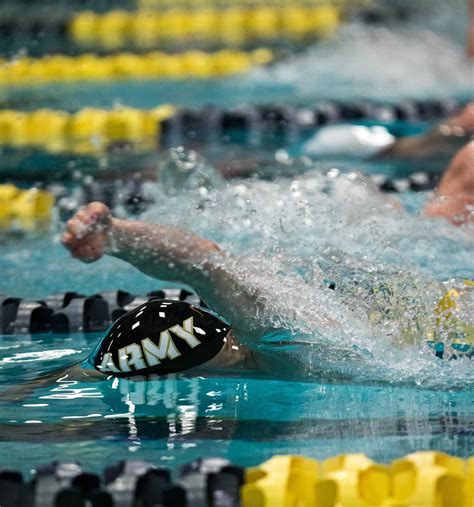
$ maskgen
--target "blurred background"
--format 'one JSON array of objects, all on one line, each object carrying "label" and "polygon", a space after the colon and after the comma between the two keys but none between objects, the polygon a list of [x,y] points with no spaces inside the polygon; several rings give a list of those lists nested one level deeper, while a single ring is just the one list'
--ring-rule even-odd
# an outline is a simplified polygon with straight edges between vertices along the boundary
[{"label": "blurred background", "polygon": [[[403,125],[403,133],[418,132],[428,122],[448,114],[473,94],[473,67],[466,58],[465,45],[469,20],[465,0],[419,0],[315,0],[291,2],[283,0],[252,1],[190,0],[173,2],[162,0],[40,1],[3,1],[0,7],[0,110],[1,175],[7,180],[26,180],[32,183],[60,179],[77,181],[84,174],[98,178],[114,172],[133,172],[146,169],[155,177],[157,151],[176,145],[198,148],[225,172],[254,172],[255,156],[238,159],[258,142],[257,159],[274,159],[275,150],[295,146],[324,121],[366,120],[391,123],[396,130],[395,120],[412,120],[412,125]],[[251,124],[266,134],[247,139]],[[399,105],[398,111],[375,110],[374,101],[378,106]],[[413,102],[433,101],[421,113]],[[186,118],[172,122],[184,107]]]}]

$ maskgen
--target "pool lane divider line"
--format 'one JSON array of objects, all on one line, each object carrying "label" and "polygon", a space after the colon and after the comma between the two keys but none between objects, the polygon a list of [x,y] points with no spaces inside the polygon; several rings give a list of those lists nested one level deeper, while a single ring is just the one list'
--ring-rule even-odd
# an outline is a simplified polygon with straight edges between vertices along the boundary
[{"label": "pool lane divider line", "polygon": [[[80,188],[70,188],[57,184],[52,189],[56,197],[56,207],[59,219],[64,222],[83,206],[91,202],[98,201],[102,202],[113,210],[118,209],[125,210],[130,216],[137,216],[149,209],[156,203],[154,193],[147,182],[133,179],[128,181],[112,180],[96,180],[85,184]],[[439,173],[417,172],[405,178],[395,178],[384,175],[366,175],[382,193],[422,192],[431,191],[435,189],[441,177]],[[246,176],[255,175],[254,173]]]},{"label": "pool lane divider line", "polygon": [[182,108],[171,105],[163,105],[149,109],[122,107],[109,110],[87,107],[73,113],[45,108],[30,112],[11,109],[0,109],[0,145],[15,147],[37,147],[53,154],[69,153],[75,155],[100,155],[117,146],[125,146],[133,152],[144,152],[164,146],[174,146],[189,143],[230,143],[260,145],[269,144],[282,147],[305,140],[319,127],[331,124],[353,122],[373,122],[385,124],[428,122],[438,120],[454,114],[461,106],[460,102],[448,99],[427,101],[405,101],[394,104],[381,104],[369,101],[342,103],[331,101],[322,101],[311,106],[297,107],[282,105],[246,105],[230,108],[205,107],[201,108]]},{"label": "pool lane divider line", "polygon": [[192,10],[186,10],[178,7],[160,11],[146,10],[134,12],[123,10],[115,10],[100,14],[89,11],[78,12],[70,21],[66,29],[71,39],[78,45],[87,48],[113,50],[128,48],[155,48],[163,41],[195,41],[210,40],[230,45],[240,44],[252,40],[265,42],[281,38],[290,39],[307,38],[316,39],[329,37],[338,29],[341,19],[341,9],[330,4],[306,5],[240,6],[235,4],[223,9],[209,6]]},{"label": "pool lane divider line", "polygon": [[93,108],[84,108],[74,113],[59,110],[41,109],[30,112],[8,109],[0,110],[0,144],[16,148],[31,147],[41,148],[50,154],[67,153],[74,155],[81,155],[100,154],[118,144],[128,143],[144,151],[155,149],[159,146],[160,132],[160,126],[167,118],[174,115],[176,110],[173,106],[164,105],[146,110],[122,107],[110,110]]},{"label": "pool lane divider line", "polygon": [[293,5],[310,7],[323,6],[331,6],[343,9],[361,9],[376,6],[376,0],[137,0],[137,4],[138,10],[153,10],[158,11],[173,8],[179,8],[187,10],[193,10],[205,8],[225,9],[237,6],[244,6],[248,8],[255,8],[265,6],[280,8]]},{"label": "pool lane divider line", "polygon": [[270,49],[261,48],[250,51],[225,49],[211,53],[193,50],[173,54],[154,51],[143,54],[122,53],[104,56],[87,53],[77,56],[71,56],[58,54],[34,58],[23,56],[8,60],[0,58],[0,86],[11,88],[17,86],[35,86],[48,83],[105,81],[107,82],[119,80],[202,79],[219,78],[242,74],[257,66],[267,65],[274,60],[274,54]]},{"label": "pool lane divider line", "polygon": [[[58,217],[60,221],[64,222],[83,206],[91,202],[98,201],[103,202],[113,210],[120,208],[133,216],[139,215],[154,205],[156,201],[150,189],[145,189],[146,182],[137,180],[123,181],[119,180],[105,181],[96,180],[78,187],[72,188],[57,184],[50,187],[47,185],[43,188],[32,187],[28,189],[23,189],[11,184],[0,184],[0,231],[35,232],[48,232],[54,215],[54,210],[58,211]],[[383,175],[369,175],[368,178],[372,180],[379,190],[386,193],[422,192],[434,190],[439,182],[441,175],[437,173],[417,172],[405,178],[396,179]]]},{"label": "pool lane divider line", "polygon": [[80,332],[86,333],[104,331],[114,322],[127,312],[148,301],[156,299],[168,299],[187,302],[201,306],[205,306],[204,302],[194,293],[182,288],[162,288],[140,296],[121,290],[106,291],[88,296],[74,291],[52,294],[43,299],[34,300],[5,295],[0,296],[0,335],[30,335],[50,333],[57,334]]},{"label": "pool lane divider line", "polygon": [[218,47],[223,45],[236,47],[264,42],[282,44],[282,39],[289,42],[296,39],[305,42],[327,37],[336,31],[344,15],[359,11],[368,12],[375,5],[359,5],[357,10],[353,5],[337,5],[333,2],[291,2],[269,5],[260,4],[246,5],[238,4],[216,5],[211,2],[187,7],[178,3],[166,9],[146,8],[133,11],[115,8],[104,12],[62,8],[53,13],[49,10],[29,8],[27,16],[22,5],[0,7],[0,32],[6,36],[29,36],[41,39],[52,37],[63,42],[62,46],[73,44],[77,48],[108,51],[122,49],[149,50],[170,45],[187,44],[195,47],[203,42]]},{"label": "pool lane divider line", "polygon": [[55,203],[55,198],[53,194],[43,189],[33,187],[28,189],[22,189],[11,184],[0,184],[0,230],[6,228],[19,227],[23,229],[34,229],[42,225],[45,226],[49,225]]},{"label": "pool lane divider line", "polygon": [[199,497],[201,507],[466,507],[472,507],[474,500],[474,457],[465,460],[434,451],[414,452],[389,464],[378,464],[363,454],[345,454],[319,461],[301,456],[276,456],[254,467],[244,468],[221,458],[202,458],[185,465],[175,474],[167,469],[142,460],[126,460],[106,466],[101,475],[89,473],[76,461],[59,461],[36,467],[34,478],[29,481],[24,479],[21,473],[8,469],[0,471],[0,504],[9,506],[22,507],[33,505],[64,507],[84,504],[130,507],[141,505],[159,505],[163,507],[193,507]]}]

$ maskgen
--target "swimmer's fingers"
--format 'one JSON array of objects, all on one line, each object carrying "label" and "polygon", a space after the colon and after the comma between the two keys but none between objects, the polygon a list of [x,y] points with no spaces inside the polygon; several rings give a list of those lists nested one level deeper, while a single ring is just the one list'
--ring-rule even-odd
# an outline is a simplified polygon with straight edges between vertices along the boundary
[{"label": "swimmer's fingers", "polygon": [[94,262],[102,257],[104,250],[105,243],[97,239],[86,242],[84,240],[78,239],[70,233],[65,232],[61,239],[62,244],[71,252],[71,256],[84,262]]},{"label": "swimmer's fingers", "polygon": [[85,212],[94,215],[97,220],[102,223],[109,223],[111,219],[111,214],[110,210],[104,203],[96,201],[88,204],[83,210]]},{"label": "swimmer's fingers", "polygon": [[108,236],[112,223],[112,219],[109,208],[102,203],[97,202],[89,204],[77,212],[74,217],[69,220],[66,225],[66,229],[61,238],[62,244],[71,252],[71,256],[88,263],[99,259],[103,255],[104,249],[108,242]]},{"label": "swimmer's fingers", "polygon": [[82,209],[78,211],[75,217],[87,226],[92,227],[97,231],[105,231],[110,228],[112,217],[110,210],[106,205],[100,202],[93,202],[88,204]]},{"label": "swimmer's fingers", "polygon": [[68,249],[72,249],[77,242],[76,238],[70,233],[69,232],[65,232],[61,237],[61,241],[62,245]]},{"label": "swimmer's fingers", "polygon": [[65,232],[61,237],[60,241],[64,247],[70,251],[71,251],[79,246],[79,245],[84,244],[85,239],[78,238],[70,233],[69,232]]},{"label": "swimmer's fingers", "polygon": [[71,256],[80,260],[86,263],[90,263],[95,261],[102,257],[103,251],[104,250],[97,245],[85,244],[81,244],[71,248]]},{"label": "swimmer's fingers", "polygon": [[84,238],[87,235],[98,231],[101,229],[102,225],[97,222],[97,217],[95,213],[92,213],[84,209],[77,212],[74,217],[67,221],[66,228],[68,233],[75,238],[80,239]]},{"label": "swimmer's fingers", "polygon": [[75,214],[66,224],[67,231],[73,236],[79,239],[93,232],[105,232],[110,227],[111,221],[111,216],[109,208],[101,202],[94,202],[89,204]]},{"label": "swimmer's fingers", "polygon": [[74,217],[67,221],[66,226],[67,231],[73,238],[80,239],[87,235],[88,233],[93,232],[93,224],[90,217],[87,217],[83,212],[79,211]]},{"label": "swimmer's fingers", "polygon": [[455,129],[456,127],[461,129],[467,134],[474,134],[474,102],[471,102],[456,116],[446,123]]}]

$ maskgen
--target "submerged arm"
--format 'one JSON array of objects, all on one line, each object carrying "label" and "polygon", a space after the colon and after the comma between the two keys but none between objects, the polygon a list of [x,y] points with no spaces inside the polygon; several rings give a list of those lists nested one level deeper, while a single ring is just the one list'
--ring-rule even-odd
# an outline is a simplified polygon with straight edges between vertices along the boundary
[{"label": "submerged arm", "polygon": [[399,139],[389,148],[376,158],[425,158],[434,159],[451,155],[454,152],[464,146],[474,132],[474,102],[471,102],[457,115],[449,119],[428,132],[424,134],[412,136],[403,137]]}]

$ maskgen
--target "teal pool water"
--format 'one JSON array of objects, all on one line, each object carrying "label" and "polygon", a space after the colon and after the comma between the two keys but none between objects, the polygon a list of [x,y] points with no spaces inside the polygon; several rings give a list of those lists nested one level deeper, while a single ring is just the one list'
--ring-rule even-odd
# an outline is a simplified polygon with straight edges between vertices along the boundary
[{"label": "teal pool water", "polygon": [[[354,168],[366,172],[405,175],[416,169],[405,162],[395,165],[342,161],[345,174],[334,169],[336,161],[314,162],[303,179],[296,174],[274,181],[252,180],[215,183],[219,190],[192,190],[168,195],[162,188],[151,185],[156,202],[141,218],[149,221],[183,227],[213,239],[241,260],[241,274],[251,287],[263,286],[273,299],[278,318],[284,320],[294,311],[305,315],[306,344],[293,347],[297,379],[290,380],[283,368],[261,377],[249,374],[193,377],[179,375],[146,381],[115,379],[86,383],[68,375],[66,368],[83,360],[101,337],[97,334],[6,336],[0,338],[0,466],[28,472],[35,466],[53,460],[78,459],[88,471],[101,471],[105,465],[124,459],[142,459],[174,468],[201,456],[222,456],[242,465],[254,465],[278,453],[301,454],[321,459],[341,453],[362,452],[384,463],[413,451],[433,449],[464,457],[474,454],[474,362],[467,360],[439,361],[421,339],[414,345],[398,351],[386,339],[404,325],[404,315],[374,329],[364,315],[364,300],[351,293],[330,296],[321,288],[326,274],[338,272],[343,278],[357,276],[363,286],[377,278],[395,280],[399,291],[415,293],[414,311],[432,311],[442,282],[448,287],[463,278],[474,279],[472,228],[456,228],[442,221],[426,220],[418,215],[429,195],[407,194],[400,197],[409,213],[395,211]],[[387,29],[354,24],[344,27],[340,37],[237,79],[190,82],[154,82],[86,83],[0,90],[1,106],[32,110],[41,106],[73,111],[86,106],[107,108],[119,105],[146,108],[166,103],[196,106],[211,104],[227,107],[244,103],[281,102],[287,104],[311,104],[322,99],[353,100],[366,98],[384,101],[452,97],[472,99],[472,65],[465,62],[461,46],[463,26],[452,41],[452,29],[438,33],[416,25]],[[57,220],[52,232],[0,238],[0,293],[39,300],[52,293],[71,290],[90,294],[109,289],[124,289],[141,295],[166,283],[150,279],[118,260],[106,259],[88,266],[72,260],[58,242],[62,226]],[[310,320],[322,308],[342,323],[340,336],[333,337]],[[344,352],[362,350],[364,359],[351,364]],[[452,6],[440,1],[446,11],[443,23],[452,18]],[[320,358],[317,350],[343,351]],[[242,151],[228,152],[230,159],[243,156]],[[437,30],[438,16],[430,22]],[[20,164],[7,167],[19,171]]]},{"label": "teal pool water", "polygon": [[[145,459],[156,464],[175,468],[198,457],[221,456],[245,466],[254,465],[278,453],[301,454],[320,459],[347,452],[363,452],[380,462],[385,462],[422,449],[433,449],[464,457],[471,456],[474,443],[474,404],[471,391],[455,392],[405,388],[295,382],[246,378],[196,378],[175,377],[154,381],[108,380],[89,385],[59,380],[50,386],[38,389],[21,400],[1,403],[1,465],[27,472],[35,465],[57,459],[79,459],[85,469],[100,472],[104,466],[120,459]],[[28,350],[38,351],[38,347],[24,344],[3,358],[1,379],[2,391],[15,379],[15,383],[35,375],[39,369],[82,357],[89,345],[77,337],[42,341],[41,349],[50,351],[50,359],[28,358]],[[5,359],[9,356],[17,360],[5,371]]]},{"label": "teal pool water", "polygon": [[[325,329],[315,327],[304,345],[296,345],[291,353],[299,370],[291,381],[283,368],[260,377],[248,374],[193,377],[179,375],[147,381],[116,379],[85,383],[61,370],[84,359],[101,336],[92,334],[20,336],[5,336],[0,339],[0,414],[0,465],[28,472],[33,465],[56,459],[79,459],[87,469],[98,471],[113,460],[141,458],[174,468],[201,456],[221,456],[243,465],[253,465],[277,453],[296,453],[321,459],[344,452],[363,452],[384,463],[413,451],[431,448],[467,458],[474,447],[474,413],[472,360],[441,361],[422,343],[398,352],[389,345],[386,328],[371,330],[360,316],[364,303],[355,298],[330,300],[335,306],[328,309],[343,322],[340,345],[370,351],[370,357],[353,365],[341,354],[319,362],[318,345],[323,339],[328,351],[335,345]],[[242,276],[263,286],[275,270],[280,276],[271,287],[276,302],[284,303],[282,311],[317,311],[318,306],[328,305],[327,295],[320,289],[314,263],[333,272],[340,258],[351,271],[369,282],[374,272],[402,280],[401,290],[419,287],[419,310],[428,306],[435,296],[421,290],[433,282],[473,276],[471,229],[458,229],[448,224],[394,211],[361,178],[315,172],[300,178],[275,181],[235,181],[205,196],[191,191],[169,197],[156,187],[157,203],[142,217],[146,220],[187,227],[216,240],[239,257],[244,251],[251,261],[242,258]],[[70,259],[58,242],[59,224],[55,234],[2,244],[0,248],[3,275],[0,286],[2,293],[37,299],[56,291],[75,290],[90,293],[117,287],[140,294],[163,285],[117,260],[105,259],[89,266]],[[407,206],[418,212],[427,196],[408,194],[404,199]],[[191,212],[197,220],[187,224]],[[338,381],[343,370],[347,380]],[[288,333],[279,338],[293,339]]]}]

